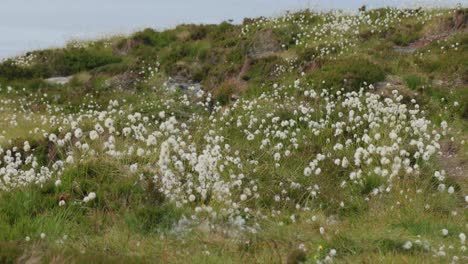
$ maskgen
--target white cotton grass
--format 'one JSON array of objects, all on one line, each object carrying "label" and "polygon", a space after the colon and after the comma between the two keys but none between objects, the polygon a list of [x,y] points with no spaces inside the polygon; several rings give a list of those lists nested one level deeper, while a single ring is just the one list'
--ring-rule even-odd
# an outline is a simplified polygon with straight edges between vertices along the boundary
[{"label": "white cotton grass", "polygon": [[62,185],[62,181],[59,179],[55,181],[55,185],[56,187],[60,187]]},{"label": "white cotton grass", "polygon": [[83,133],[81,129],[80,128],[76,128],[78,129],[75,129],[74,134],[75,137],[79,139],[80,138],[83,136]]},{"label": "white cotton grass", "polygon": [[136,162],[135,164],[131,164],[129,168],[130,172],[134,173],[137,172],[138,168],[138,164]]},{"label": "white cotton grass", "polygon": [[449,233],[450,232],[446,229],[442,229],[441,231],[443,236],[447,236]]},{"label": "white cotton grass", "polygon": [[[296,211],[311,210],[288,193],[295,192],[305,192],[310,200],[322,196],[321,180],[344,170],[348,178],[337,183],[337,188],[348,188],[361,185],[370,172],[382,178],[382,185],[372,190],[374,197],[383,192],[401,175],[417,175],[420,170],[418,162],[428,161],[439,151],[441,134],[427,132],[438,128],[427,120],[418,108],[411,108],[401,102],[401,96],[396,90],[388,99],[367,91],[368,87],[364,87],[357,92],[348,92],[328,90],[316,91],[301,80],[295,80],[296,89],[308,91],[307,95],[322,103],[319,109],[304,98],[290,96],[286,86],[277,84],[273,92],[264,94],[258,99],[237,101],[222,112],[220,107],[204,115],[195,115],[182,123],[168,111],[160,111],[157,115],[149,116],[126,110],[114,101],[109,102],[108,111],[92,111],[72,117],[57,117],[53,120],[62,120],[60,134],[47,133],[48,140],[62,149],[66,154],[63,161],[58,160],[50,166],[38,166],[32,153],[25,158],[33,165],[32,169],[22,170],[23,163],[14,163],[14,151],[7,152],[5,160],[10,171],[15,170],[13,174],[0,170],[0,176],[6,175],[0,186],[4,190],[30,184],[42,184],[53,178],[57,187],[61,186],[60,178],[64,170],[79,165],[87,159],[105,157],[113,161],[134,160],[126,165],[130,174],[149,174],[163,196],[180,207],[188,203],[200,205],[209,201],[217,204],[216,213],[232,219],[247,212],[250,216],[260,214],[249,204],[267,194],[278,208],[287,203],[292,203]],[[289,175],[272,187],[272,192],[265,192],[264,187],[253,177],[258,169],[274,161],[274,170],[281,170],[282,165],[298,158],[300,148],[307,147],[315,140],[323,141],[324,152],[301,157],[306,161],[299,174]],[[231,130],[239,131],[245,135],[244,140],[249,142],[248,156],[235,146],[226,135]],[[209,124],[201,137],[195,140],[190,131],[191,124]],[[436,171],[434,175],[440,183],[439,189],[451,193],[453,187],[445,185],[445,171]],[[268,106],[276,106],[272,111],[256,113],[255,109]],[[279,113],[287,110],[294,114],[294,118],[283,118]],[[96,198],[94,193],[90,193],[81,199],[86,203]],[[336,203],[341,208],[346,208],[349,202],[341,200]],[[343,139],[345,131],[353,136]],[[83,123],[94,124],[90,128]],[[30,144],[25,141],[23,148]],[[444,123],[442,129],[448,129]]]},{"label": "white cotton grass", "polygon": [[96,194],[95,192],[91,192],[83,198],[83,202],[87,203],[92,201],[96,198]]},{"label": "white cotton grass", "polygon": [[403,244],[402,248],[403,246],[403,249],[407,250],[411,249],[413,245],[411,241],[407,241]]},{"label": "white cotton grass", "polygon": [[460,233],[459,235],[460,243],[464,245],[466,240],[466,235],[464,233]]},{"label": "white cotton grass", "polygon": [[454,187],[452,186],[450,186],[447,190],[447,191],[449,194],[453,194],[455,191]]},{"label": "white cotton grass", "polygon": [[319,233],[322,235],[326,234],[325,233],[325,228],[324,227],[320,227],[319,229]]},{"label": "white cotton grass", "polygon": [[95,140],[99,138],[99,135],[97,131],[93,130],[91,132],[90,130],[89,137],[91,140]]}]

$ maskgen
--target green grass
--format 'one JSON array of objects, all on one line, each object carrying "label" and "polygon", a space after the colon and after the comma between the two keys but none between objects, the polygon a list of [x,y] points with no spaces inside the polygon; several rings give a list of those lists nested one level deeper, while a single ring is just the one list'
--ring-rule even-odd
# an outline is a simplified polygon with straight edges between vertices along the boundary
[{"label": "green grass", "polygon": [[349,90],[357,90],[364,85],[364,82],[370,84],[379,82],[385,80],[385,72],[382,66],[371,62],[366,58],[356,56],[341,59],[332,63],[327,63],[321,68],[311,73],[306,78],[320,86],[331,86],[338,89],[344,87]]},{"label": "green grass", "polygon": [[425,82],[425,80],[421,77],[417,75],[409,75],[405,77],[404,78],[404,79],[408,88],[409,88],[412,90],[416,90],[420,88]]}]

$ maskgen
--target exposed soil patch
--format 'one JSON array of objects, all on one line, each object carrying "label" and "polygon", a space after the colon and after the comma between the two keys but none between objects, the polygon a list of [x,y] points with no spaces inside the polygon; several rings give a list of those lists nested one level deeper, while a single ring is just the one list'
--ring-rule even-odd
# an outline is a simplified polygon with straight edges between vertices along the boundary
[{"label": "exposed soil patch", "polygon": [[455,30],[460,30],[466,28],[466,26],[468,22],[468,18],[467,9],[463,9],[465,10],[456,10],[454,14],[453,23],[454,23],[453,28]]},{"label": "exposed soil patch", "polygon": [[459,156],[460,147],[458,142],[448,140],[441,143],[441,150],[442,154],[440,157],[440,162],[443,167],[449,176],[452,178],[461,180],[463,178],[468,176],[468,161]]},{"label": "exposed soil patch", "polygon": [[311,61],[311,62],[305,65],[303,69],[304,72],[311,72],[321,68],[323,64],[322,62],[316,61]]},{"label": "exposed soil patch", "polygon": [[374,84],[374,88],[375,88],[374,92],[384,97],[393,98],[393,90],[397,90],[399,94],[404,96],[402,103],[403,102],[407,104],[409,104],[410,103],[412,99],[416,99],[417,98],[417,94],[406,86],[401,78],[397,76],[387,76],[385,81],[379,82]]},{"label": "exposed soil patch", "polygon": [[241,80],[242,76],[246,75],[250,68],[251,64],[251,60],[250,58],[246,58],[244,61],[244,63],[239,74],[239,77]]},{"label": "exposed soil patch", "polygon": [[53,142],[48,142],[47,145],[47,160],[49,164],[51,164],[56,161],[58,160],[58,150],[56,146]]}]

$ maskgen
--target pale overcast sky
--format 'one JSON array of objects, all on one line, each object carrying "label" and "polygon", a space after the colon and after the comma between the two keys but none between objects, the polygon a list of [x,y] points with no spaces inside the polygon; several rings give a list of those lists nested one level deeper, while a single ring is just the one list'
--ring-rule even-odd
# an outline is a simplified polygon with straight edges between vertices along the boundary
[{"label": "pale overcast sky", "polygon": [[92,38],[108,34],[127,33],[146,27],[152,27],[162,29],[174,26],[181,23],[218,23],[225,20],[232,19],[237,23],[242,21],[244,17],[272,16],[280,14],[286,10],[295,10],[303,8],[322,9],[338,8],[352,11],[365,4],[371,7],[411,5],[422,2],[454,5],[461,2],[464,7],[468,4],[468,0],[460,0],[456,1],[448,0],[419,0],[414,1],[406,0],[0,0],[0,58],[16,55],[29,50],[63,45],[72,38]]}]

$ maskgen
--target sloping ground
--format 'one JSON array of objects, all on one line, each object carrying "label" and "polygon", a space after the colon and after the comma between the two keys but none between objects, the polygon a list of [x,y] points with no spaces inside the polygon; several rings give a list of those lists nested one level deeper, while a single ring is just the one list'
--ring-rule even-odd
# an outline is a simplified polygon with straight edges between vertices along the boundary
[{"label": "sloping ground", "polygon": [[445,40],[456,34],[464,33],[466,34],[468,29],[467,25],[468,21],[468,15],[465,10],[456,10],[453,14],[453,18],[440,26],[439,32],[427,35],[411,43],[407,46],[396,46],[395,50],[402,53],[410,53],[414,52],[419,49],[423,48],[435,41]]},{"label": "sloping ground", "polygon": [[[467,259],[466,240],[467,229],[468,87],[466,9],[448,10],[421,9],[413,10],[381,9],[367,11],[353,16],[337,12],[315,13],[307,10],[274,18],[246,19],[242,25],[184,25],[162,32],[147,29],[127,37],[118,37],[83,43],[71,43],[62,49],[35,51],[0,64],[0,263],[329,263],[465,263]],[[395,45],[415,52],[395,50]]]}]

